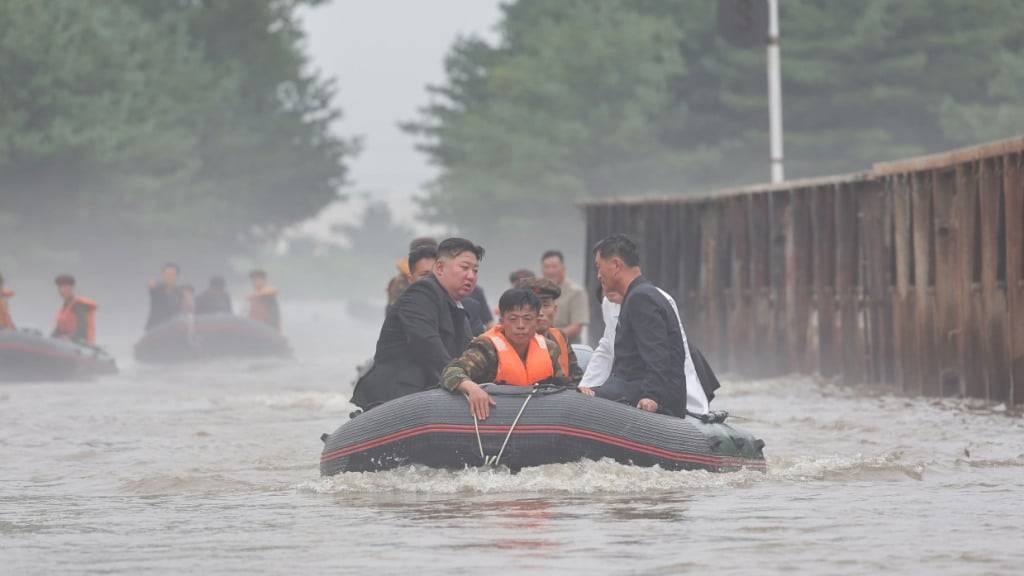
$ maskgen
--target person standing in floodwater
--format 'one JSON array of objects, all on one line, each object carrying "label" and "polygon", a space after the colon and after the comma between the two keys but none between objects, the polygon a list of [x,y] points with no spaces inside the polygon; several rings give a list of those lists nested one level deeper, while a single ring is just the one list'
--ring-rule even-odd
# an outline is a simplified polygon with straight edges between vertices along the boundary
[{"label": "person standing in floodwater", "polygon": [[281,331],[281,317],[278,299],[278,290],[267,283],[267,273],[261,269],[255,269],[249,273],[253,291],[249,296],[250,307],[249,318],[267,325],[279,332]]},{"label": "person standing in floodwater", "polygon": [[0,273],[0,329],[16,329],[10,314],[8,300],[14,296],[14,292],[6,287],[5,288],[3,275]]},{"label": "person standing in floodwater", "polygon": [[162,266],[160,280],[151,282],[149,286],[150,309],[145,327],[147,331],[184,313],[185,300],[184,291],[177,285],[180,268],[176,263],[168,262]]}]

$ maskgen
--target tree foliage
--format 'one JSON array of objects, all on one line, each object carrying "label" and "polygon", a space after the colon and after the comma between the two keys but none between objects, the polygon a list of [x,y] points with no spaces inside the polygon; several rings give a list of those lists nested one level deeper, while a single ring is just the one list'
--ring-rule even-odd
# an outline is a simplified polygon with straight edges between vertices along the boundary
[{"label": "tree foliage", "polygon": [[344,160],[356,151],[355,142],[332,135],[329,126],[341,114],[330,102],[335,87],[309,71],[295,14],[299,6],[318,2],[293,0],[54,0],[46,2],[0,0],[0,207],[7,225],[0,234],[5,244],[139,257],[174,257],[197,252],[219,257],[247,247],[253,239],[309,216],[336,198],[345,175]]},{"label": "tree foliage", "polygon": [[[424,151],[442,171],[423,199],[425,215],[471,233],[492,234],[572,217],[572,200],[634,193],[702,191],[714,187],[766,180],[768,173],[768,128],[764,50],[733,48],[717,35],[715,3],[704,0],[518,0],[505,7],[495,43],[472,37],[459,40],[448,54],[445,82],[432,89],[432,101],[407,128],[421,137]],[[800,177],[866,169],[872,162],[935,151],[1024,132],[1024,13],[1013,0],[978,3],[965,0],[787,0],[781,4],[782,57],[787,176]]]}]

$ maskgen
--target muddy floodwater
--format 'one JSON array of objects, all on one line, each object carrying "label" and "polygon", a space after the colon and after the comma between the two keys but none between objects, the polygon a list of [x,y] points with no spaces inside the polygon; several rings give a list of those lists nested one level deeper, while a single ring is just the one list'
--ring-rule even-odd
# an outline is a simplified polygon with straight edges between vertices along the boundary
[{"label": "muddy floodwater", "polygon": [[981,408],[957,401],[935,401],[879,396],[797,378],[743,382],[726,377],[715,405],[737,415],[733,422],[756,432],[767,442],[769,473],[743,472],[722,475],[632,468],[609,462],[572,463],[521,471],[471,469],[455,472],[410,468],[383,473],[319,477],[320,435],[347,421],[353,368],[371,353],[379,324],[377,311],[324,302],[286,308],[286,329],[296,351],[295,361],[235,361],[162,370],[130,362],[130,334],[113,342],[123,373],[92,383],[0,384],[0,573],[13,575],[73,573],[218,574],[673,574],[686,572],[724,574],[1020,574],[1024,568],[1024,421],[997,408]]}]

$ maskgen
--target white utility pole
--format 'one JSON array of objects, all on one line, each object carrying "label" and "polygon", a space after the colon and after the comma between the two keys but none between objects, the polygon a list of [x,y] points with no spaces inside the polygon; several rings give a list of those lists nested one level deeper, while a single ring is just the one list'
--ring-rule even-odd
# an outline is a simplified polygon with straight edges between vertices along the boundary
[{"label": "white utility pole", "polygon": [[780,62],[778,0],[767,0],[768,10],[767,69],[769,105],[770,109],[770,128],[771,182],[776,183],[784,181],[783,124],[782,116],[781,66]]}]

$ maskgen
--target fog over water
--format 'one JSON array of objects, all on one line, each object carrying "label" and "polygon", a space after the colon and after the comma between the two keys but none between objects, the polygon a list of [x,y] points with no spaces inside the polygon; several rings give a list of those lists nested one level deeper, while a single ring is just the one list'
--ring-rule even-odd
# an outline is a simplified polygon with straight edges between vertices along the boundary
[{"label": "fog over water", "polygon": [[[736,415],[735,422],[766,439],[769,472],[720,474],[630,468],[606,461],[531,468],[518,473],[476,469],[453,472],[408,468],[382,473],[319,478],[320,435],[347,421],[353,368],[372,352],[380,317],[352,318],[344,301],[287,305],[284,324],[296,351],[296,360],[248,360],[160,369],[132,364],[123,353],[121,375],[91,383],[4,384],[0,397],[0,560],[8,574],[97,573],[345,573],[613,573],[670,574],[679,572],[836,574],[893,573],[964,574],[1015,574],[1024,558],[1019,520],[1024,517],[1024,422],[1019,418],[953,401],[912,400],[853,391],[798,378],[758,381],[724,380],[724,392],[714,403]],[[116,351],[126,351],[137,334],[110,334]]]}]

